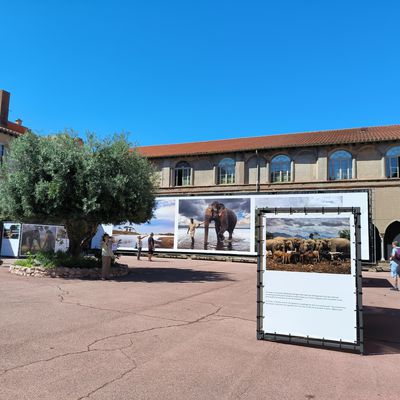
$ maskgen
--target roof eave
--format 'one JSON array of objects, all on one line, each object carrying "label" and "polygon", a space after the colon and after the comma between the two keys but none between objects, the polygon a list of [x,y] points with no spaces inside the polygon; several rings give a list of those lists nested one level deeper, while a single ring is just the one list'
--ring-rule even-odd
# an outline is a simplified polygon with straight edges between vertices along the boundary
[{"label": "roof eave", "polygon": [[14,131],[10,129],[0,126],[0,131],[4,133],[8,134],[15,137],[18,137],[22,135],[22,133]]},{"label": "roof eave", "polygon": [[334,141],[321,143],[303,144],[295,144],[291,145],[268,147],[257,147],[234,149],[230,150],[226,150],[207,152],[189,152],[191,153],[184,152],[175,154],[165,155],[158,155],[154,156],[148,155],[142,155],[145,157],[151,159],[172,158],[192,156],[201,156],[217,154],[224,154],[240,152],[247,152],[259,150],[276,150],[288,148],[298,148],[315,147],[319,147],[336,145],[348,145],[364,143],[383,142],[397,141],[393,138],[383,138],[378,140],[374,139],[366,139],[362,141]]}]

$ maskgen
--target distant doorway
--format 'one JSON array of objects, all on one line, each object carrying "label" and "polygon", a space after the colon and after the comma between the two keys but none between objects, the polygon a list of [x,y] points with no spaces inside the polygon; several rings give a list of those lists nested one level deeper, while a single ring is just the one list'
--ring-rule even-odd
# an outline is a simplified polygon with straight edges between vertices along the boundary
[{"label": "distant doorway", "polygon": [[388,259],[391,249],[391,243],[394,241],[399,241],[400,243],[400,223],[399,221],[395,221],[389,225],[386,230],[385,233],[384,239],[385,259]]},{"label": "distant doorway", "polygon": [[373,225],[374,233],[374,244],[375,258],[374,260],[371,260],[375,263],[381,260],[382,254],[382,246],[381,244],[382,240],[379,232],[375,225]]}]

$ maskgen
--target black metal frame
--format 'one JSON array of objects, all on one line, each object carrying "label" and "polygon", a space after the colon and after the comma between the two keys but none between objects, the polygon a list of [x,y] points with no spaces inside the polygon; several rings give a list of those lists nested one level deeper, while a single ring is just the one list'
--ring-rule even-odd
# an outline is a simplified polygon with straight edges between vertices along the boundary
[{"label": "black metal frame", "polygon": [[[364,354],[364,329],[363,316],[362,293],[362,270],[361,266],[360,217],[361,215],[359,207],[328,207],[314,208],[262,208],[256,209],[256,229],[257,259],[257,339],[320,347],[352,351]],[[356,311],[357,325],[357,340],[355,343],[349,342],[329,340],[322,338],[296,336],[264,332],[264,314],[263,310],[264,300],[264,272],[266,271],[265,236],[263,221],[266,213],[281,213],[298,214],[319,213],[323,214],[328,213],[334,214],[347,213],[352,213],[354,216],[355,230],[355,266],[356,266],[354,278],[355,278]]]}]

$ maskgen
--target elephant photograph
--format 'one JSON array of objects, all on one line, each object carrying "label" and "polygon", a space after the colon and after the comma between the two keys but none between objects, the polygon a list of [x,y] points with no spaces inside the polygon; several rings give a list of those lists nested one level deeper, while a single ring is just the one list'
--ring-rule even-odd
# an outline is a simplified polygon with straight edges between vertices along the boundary
[{"label": "elephant photograph", "polygon": [[178,249],[183,249],[219,251],[231,251],[250,252],[251,233],[250,226],[251,215],[250,208],[250,198],[245,198],[223,197],[225,198],[179,199],[178,242]]},{"label": "elephant photograph", "polygon": [[266,221],[266,253],[267,261],[266,266],[267,270],[326,273],[335,274],[351,274],[351,262],[352,248],[350,238],[350,217],[332,216],[325,215],[320,217],[314,216],[297,216],[289,217],[267,216]]},{"label": "elephant photograph", "polygon": [[21,231],[21,240],[20,255],[24,256],[30,253],[35,253],[41,251],[55,251],[56,238],[56,234],[57,226],[27,224],[23,224]]}]

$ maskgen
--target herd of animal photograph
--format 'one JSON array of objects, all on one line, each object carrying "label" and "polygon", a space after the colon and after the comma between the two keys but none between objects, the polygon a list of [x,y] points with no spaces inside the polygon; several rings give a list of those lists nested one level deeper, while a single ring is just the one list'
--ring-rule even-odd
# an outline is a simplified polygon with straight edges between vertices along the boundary
[{"label": "herd of animal photograph", "polygon": [[300,271],[311,272],[309,271],[332,273],[350,273],[350,240],[346,238],[313,239],[313,238],[306,239],[295,237],[276,237],[266,240],[267,260],[267,264],[270,269]]}]

